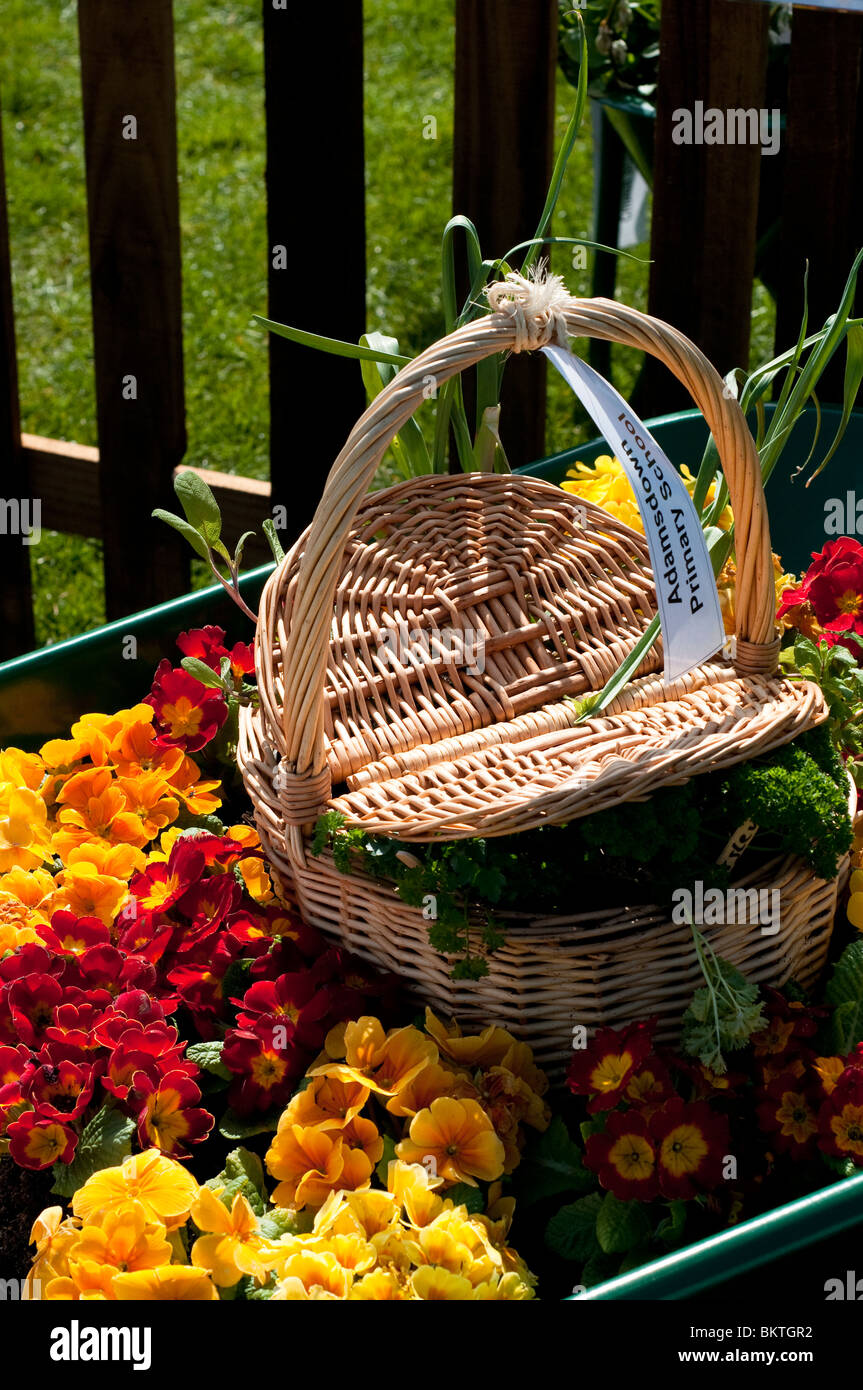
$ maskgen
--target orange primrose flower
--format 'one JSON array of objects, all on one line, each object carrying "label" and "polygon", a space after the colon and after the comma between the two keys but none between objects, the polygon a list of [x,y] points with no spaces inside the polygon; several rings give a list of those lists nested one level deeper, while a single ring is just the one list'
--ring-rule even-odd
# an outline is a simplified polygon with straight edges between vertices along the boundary
[{"label": "orange primrose flower", "polygon": [[436,1174],[451,1182],[477,1185],[476,1178],[492,1182],[504,1172],[505,1150],[486,1113],[477,1102],[469,1099],[462,1100],[449,1097],[437,1097],[430,1107],[419,1112],[411,1121],[409,1137],[396,1146],[397,1157],[408,1163],[422,1162],[429,1157],[434,1158]]}]

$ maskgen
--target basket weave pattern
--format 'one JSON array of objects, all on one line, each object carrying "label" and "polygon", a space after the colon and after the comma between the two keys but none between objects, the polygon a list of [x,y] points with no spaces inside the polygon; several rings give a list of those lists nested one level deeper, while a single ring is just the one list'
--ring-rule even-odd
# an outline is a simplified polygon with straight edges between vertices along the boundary
[{"label": "basket weave pattern", "polygon": [[[689,928],[671,925],[660,911],[642,908],[549,921],[512,921],[483,981],[455,984],[448,961],[431,949],[422,913],[401,903],[390,884],[336,872],[329,855],[309,855],[308,830],[323,809],[337,809],[354,825],[408,842],[508,834],[546,823],[559,824],[775,748],[827,716],[819,689],[777,679],[772,556],[757,453],[738,404],[723,394],[723,381],[695,347],[672,328],[612,302],[567,300],[556,330],[538,321],[527,334],[503,311],[458,330],[405,367],[371,404],[337,458],[312,525],[271,577],[262,598],[255,655],[261,707],[243,712],[239,758],[265,848],[306,918],[364,957],[411,980],[420,996],[445,1013],[484,1022],[499,1021],[536,1046],[539,1060],[553,1066],[567,1055],[573,1025],[619,1022],[654,1011],[670,1034],[699,978]],[[662,681],[660,644],[648,654],[635,680],[601,716],[578,724],[574,700],[604,686],[657,611],[646,539],[601,510],[536,479],[482,475],[419,477],[369,497],[366,491],[393,436],[420,403],[430,374],[439,383],[493,352],[539,346],[563,326],[573,336],[597,336],[639,347],[661,358],[690,390],[716,441],[735,513],[737,643],[734,666],[717,658],[669,686]],[[811,979],[824,961],[837,891],[794,860],[775,860],[749,886],[781,887],[781,932],[765,937],[756,925],[707,929],[715,950],[766,982]],[[404,648],[404,634],[425,639],[423,660]],[[455,642],[441,646],[444,628]]]}]

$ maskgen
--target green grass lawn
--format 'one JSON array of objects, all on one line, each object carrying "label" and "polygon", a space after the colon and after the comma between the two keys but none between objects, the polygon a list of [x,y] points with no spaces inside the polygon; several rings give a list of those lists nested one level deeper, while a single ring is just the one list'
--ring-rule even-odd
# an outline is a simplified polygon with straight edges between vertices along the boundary
[{"label": "green grass lawn", "polygon": [[[264,478],[268,469],[267,353],[265,336],[251,317],[267,308],[262,50],[260,0],[175,0],[175,18],[189,463]],[[4,0],[0,68],[19,361],[22,426],[25,432],[96,444],[76,7],[51,0]],[[403,350],[413,354],[441,333],[440,236],[451,209],[454,0],[366,0],[366,92],[368,327],[397,335]],[[104,619],[99,543],[47,533],[33,555],[38,643],[51,642],[95,626]],[[588,117],[571,162],[554,229],[559,235],[591,236],[592,150]],[[547,452],[563,449],[594,431],[573,426],[573,399],[561,381],[549,389]],[[637,307],[645,307],[648,266],[621,261],[617,294]],[[573,271],[569,249],[557,248],[552,263],[576,294],[589,294],[589,270]],[[563,133],[575,93],[559,75],[557,99],[557,138]],[[621,390],[631,385],[636,361],[624,353],[614,359]],[[770,341],[772,313],[769,303],[758,304],[758,340]],[[421,139],[422,120],[431,113],[437,119],[437,140]],[[505,247],[487,247],[484,254],[501,254]]]}]

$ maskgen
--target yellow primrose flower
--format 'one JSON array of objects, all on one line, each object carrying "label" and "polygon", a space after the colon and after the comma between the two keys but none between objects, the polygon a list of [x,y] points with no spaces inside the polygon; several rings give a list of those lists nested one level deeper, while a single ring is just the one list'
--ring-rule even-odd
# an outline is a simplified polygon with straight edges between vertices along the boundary
[{"label": "yellow primrose flower", "polygon": [[260,904],[267,904],[275,901],[275,896],[266,865],[262,860],[256,857],[247,857],[238,861],[237,867],[243,879],[247,891],[254,901]]},{"label": "yellow primrose flower", "polygon": [[427,1225],[444,1209],[444,1200],[434,1191],[444,1183],[443,1177],[433,1175],[427,1168],[420,1164],[410,1164],[393,1159],[388,1166],[388,1189],[405,1212],[411,1226],[417,1228]]},{"label": "yellow primrose flower", "polygon": [[[203,780],[198,766],[192,758],[184,754],[181,760],[169,770],[167,766],[160,769],[172,788],[191,812],[197,815],[214,814],[222,804],[221,798],[217,793],[223,784],[218,780]],[[167,750],[173,752],[182,750]]]},{"label": "yellow primrose flower", "polygon": [[[564,490],[600,507],[633,530],[644,533],[644,526],[632,487],[620,461],[615,457],[600,455],[592,466],[579,461],[567,472],[566,479],[561,485]],[[679,471],[689,494],[693,495],[696,478],[684,464]],[[727,530],[732,521],[731,508],[726,505],[717,521],[720,529]],[[704,507],[710,506],[716,496],[715,484],[710,485]]]},{"label": "yellow primrose flower", "polygon": [[491,1182],[502,1175],[505,1162],[505,1150],[485,1111],[473,1100],[460,1100],[449,1097],[438,1097],[429,1108],[420,1111],[411,1121],[408,1138],[396,1145],[396,1156],[408,1163],[434,1158],[436,1174],[454,1183],[465,1182],[476,1187],[478,1178]]},{"label": "yellow primrose flower", "polygon": [[334,1135],[323,1129],[292,1124],[277,1132],[264,1159],[268,1172],[280,1181],[273,1193],[273,1201],[280,1206],[320,1206],[332,1192],[345,1185],[344,1176],[346,1154],[341,1134]]},{"label": "yellow primrose flower", "polygon": [[100,873],[91,862],[80,862],[69,866],[59,875],[58,882],[60,886],[54,907],[65,907],[81,916],[94,916],[110,927],[116,915],[128,896],[128,883],[111,876]]},{"label": "yellow primrose flower", "polygon": [[398,1224],[398,1207],[392,1194],[375,1189],[368,1188],[361,1191],[335,1191],[330,1194],[316,1216],[313,1229],[316,1235],[329,1233],[344,1234],[357,1233],[369,1240]]},{"label": "yellow primrose flower", "polygon": [[[469,1278],[469,1271],[474,1262],[470,1247],[458,1239],[457,1233],[434,1221],[418,1231],[419,1244],[428,1265],[443,1268],[452,1273],[464,1275]],[[486,1262],[483,1275],[488,1278],[494,1271],[490,1262]],[[474,1283],[484,1282],[482,1277],[469,1282]]]},{"label": "yellow primrose flower", "polygon": [[477,1091],[467,1074],[457,1075],[436,1062],[424,1067],[414,1079],[387,1101],[386,1108],[392,1114],[402,1117],[412,1117],[419,1111],[428,1107],[434,1099],[442,1095],[461,1097],[477,1097]]},{"label": "yellow primrose flower", "polygon": [[147,1269],[170,1264],[172,1256],[172,1248],[165,1236],[163,1224],[149,1221],[145,1207],[137,1200],[103,1211],[98,1224],[84,1224],[74,1251],[73,1261],[88,1260],[100,1265],[110,1266],[109,1273],[112,1277],[116,1271]]},{"label": "yellow primrose flower", "polygon": [[142,1204],[148,1222],[164,1225],[169,1232],[184,1223],[199,1191],[197,1182],[183,1165],[162,1155],[156,1148],[126,1158],[121,1165],[95,1172],[72,1197],[73,1213],[87,1224],[94,1224],[105,1209],[132,1200]]},{"label": "yellow primrose flower", "polygon": [[0,783],[0,873],[5,873],[17,867],[26,870],[37,868],[51,858],[50,849],[51,832],[48,825],[47,808],[41,796],[30,788],[17,786],[10,782]]},{"label": "yellow primrose flower", "polygon": [[228,838],[250,850],[254,849],[261,850],[260,838],[256,829],[252,824],[238,823],[228,827],[226,834]]},{"label": "yellow primrose flower", "polygon": [[146,855],[146,863],[165,862],[169,859],[171,851],[176,841],[183,833],[182,829],[178,826],[174,826],[160,834],[158,842],[158,849],[152,847]]},{"label": "yellow primrose flower", "polygon": [[398,1277],[392,1270],[377,1269],[372,1271],[354,1283],[348,1296],[350,1300],[381,1301],[405,1301],[410,1298],[410,1294]]},{"label": "yellow primrose flower", "polygon": [[235,1195],[230,1211],[211,1189],[203,1186],[191,1209],[191,1218],[201,1231],[210,1233],[199,1237],[192,1248],[191,1257],[193,1265],[207,1270],[217,1286],[226,1288],[235,1285],[243,1275],[253,1276],[261,1283],[265,1282],[269,1265],[273,1263],[273,1246],[258,1233],[256,1217],[245,1197],[239,1193]]},{"label": "yellow primrose flower", "polygon": [[70,850],[64,862],[67,868],[82,864],[91,864],[101,874],[127,882],[147,865],[147,857],[143,850],[130,844],[120,844],[112,845],[100,840],[91,840]]},{"label": "yellow primrose flower", "polygon": [[474,1297],[473,1287],[467,1278],[444,1269],[426,1265],[416,1270],[409,1278],[414,1298],[426,1301],[471,1301]]},{"label": "yellow primrose flower", "polygon": [[407,1086],[425,1066],[439,1059],[436,1044],[411,1025],[385,1033],[379,1020],[366,1015],[355,1022],[348,1023],[344,1029],[345,1063],[326,1064],[310,1070],[310,1075],[327,1074],[347,1081],[353,1080],[381,1095],[393,1096]]},{"label": "yellow primrose flower", "polygon": [[46,870],[38,868],[29,871],[16,867],[0,876],[0,896],[13,898],[26,908],[26,920],[32,924],[40,922],[45,923],[49,922],[52,911],[52,900],[56,890],[56,882],[54,876]]},{"label": "yellow primrose flower", "polygon": [[36,928],[27,922],[28,913],[26,908],[15,898],[7,894],[0,894],[0,959],[9,952],[14,951],[20,946],[40,939]]},{"label": "yellow primrose flower", "polygon": [[352,1274],[340,1264],[334,1255],[323,1252],[300,1251],[291,1256],[285,1263],[282,1277],[272,1298],[277,1301],[288,1301],[318,1299],[343,1300],[347,1298],[352,1282]]},{"label": "yellow primrose flower", "polygon": [[208,1301],[219,1300],[218,1292],[206,1271],[190,1266],[170,1265],[153,1269],[122,1273],[114,1277],[113,1286],[116,1299],[120,1301]]},{"label": "yellow primrose flower", "polygon": [[368,1088],[353,1080],[344,1081],[326,1074],[320,1074],[312,1078],[305,1089],[296,1093],[279,1119],[278,1132],[295,1124],[330,1129],[342,1129],[361,1112],[371,1094]]},{"label": "yellow primrose flower", "polygon": [[125,797],[128,810],[139,817],[147,841],[154,839],[157,834],[176,820],[179,814],[180,806],[179,800],[172,795],[169,785],[159,772],[151,771],[132,776],[118,777],[115,784]]},{"label": "yellow primrose flower", "polygon": [[112,1298],[112,1285],[118,1271],[91,1261],[76,1261],[70,1258],[69,1265],[69,1275],[50,1280],[45,1287],[44,1296],[47,1301],[55,1301],[108,1300]]},{"label": "yellow primrose flower", "polygon": [[509,1271],[501,1275],[496,1274],[487,1282],[480,1285],[474,1289],[472,1299],[479,1301],[524,1301],[536,1298],[533,1287],[514,1271]]},{"label": "yellow primrose flower", "polygon": [[[735,615],[736,567],[733,556],[727,559],[716,580],[723,620],[724,629],[727,635],[733,635],[736,629]],[[796,587],[799,581],[795,575],[784,572],[780,557],[773,553],[772,560],[774,575],[774,606],[777,611],[781,605],[783,594],[786,589]],[[779,630],[784,631],[794,625],[789,615],[776,619]]]},{"label": "yellow primrose flower", "polygon": [[378,1257],[375,1246],[357,1234],[343,1234],[331,1233],[327,1240],[328,1249],[342,1267],[349,1271],[355,1276],[366,1272],[374,1267]]},{"label": "yellow primrose flower", "polygon": [[516,1040],[510,1033],[497,1025],[489,1025],[479,1035],[463,1036],[459,1025],[453,1021],[448,1028],[439,1020],[430,1008],[425,1009],[425,1027],[428,1034],[434,1038],[441,1052],[463,1066],[472,1067],[499,1064]]},{"label": "yellow primrose flower", "polygon": [[850,894],[846,908],[846,913],[848,921],[859,931],[863,931],[863,892],[856,891]]},{"label": "yellow primrose flower", "polygon": [[0,783],[11,783],[19,787],[36,791],[41,787],[46,771],[44,763],[38,754],[28,753],[15,747],[0,749]]},{"label": "yellow primrose flower", "polygon": [[535,1064],[531,1047],[527,1043],[514,1041],[501,1060],[500,1066],[522,1080],[536,1096],[540,1097],[547,1092],[549,1084],[547,1075]]},{"label": "yellow primrose flower", "polygon": [[829,1096],[834,1091],[846,1065],[845,1059],[837,1056],[831,1057],[816,1057],[813,1063],[813,1069],[819,1077],[823,1085],[825,1094]]},{"label": "yellow primrose flower", "polygon": [[79,1224],[72,1218],[64,1218],[63,1209],[60,1205],[42,1210],[34,1223],[30,1234],[30,1243],[36,1245],[36,1251],[27,1281],[29,1298],[35,1297],[34,1282],[44,1290],[52,1279],[67,1276],[69,1272],[68,1255],[80,1237]]}]

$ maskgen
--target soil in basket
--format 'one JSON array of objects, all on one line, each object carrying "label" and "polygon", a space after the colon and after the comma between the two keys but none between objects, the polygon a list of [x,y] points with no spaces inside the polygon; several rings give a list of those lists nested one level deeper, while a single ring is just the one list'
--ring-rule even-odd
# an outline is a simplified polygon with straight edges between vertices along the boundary
[{"label": "soil in basket", "polygon": [[61,1199],[51,1195],[52,1176],[50,1171],[31,1171],[20,1167],[8,1158],[0,1159],[0,1278],[23,1278],[29,1270],[33,1250],[29,1245],[30,1232],[35,1219],[44,1208],[60,1203]]}]

